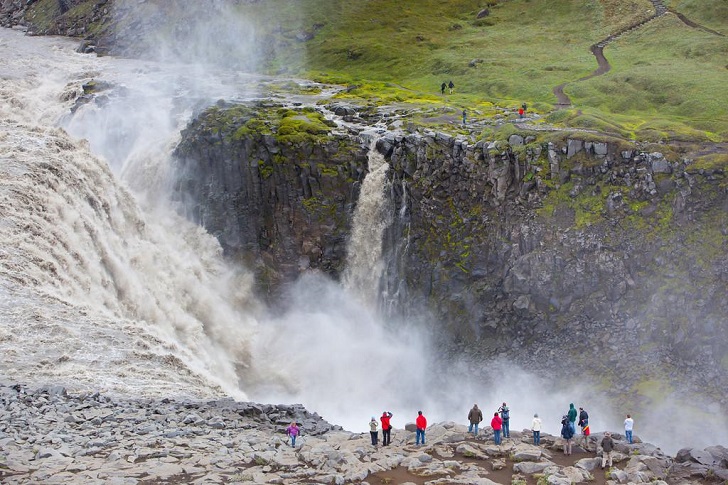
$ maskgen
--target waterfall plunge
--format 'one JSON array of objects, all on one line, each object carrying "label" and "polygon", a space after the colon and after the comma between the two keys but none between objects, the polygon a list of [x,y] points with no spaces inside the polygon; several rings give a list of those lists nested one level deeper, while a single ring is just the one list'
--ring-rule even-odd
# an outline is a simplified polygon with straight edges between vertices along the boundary
[{"label": "waterfall plunge", "polygon": [[376,150],[376,138],[371,142],[368,157],[368,173],[363,180],[359,197],[353,218],[352,230],[347,251],[347,265],[343,279],[345,287],[356,295],[368,308],[377,308],[380,291],[380,282],[384,264],[382,260],[382,240],[385,230],[390,226],[392,219],[390,204],[387,198],[389,183],[387,177],[389,166],[383,155]]}]

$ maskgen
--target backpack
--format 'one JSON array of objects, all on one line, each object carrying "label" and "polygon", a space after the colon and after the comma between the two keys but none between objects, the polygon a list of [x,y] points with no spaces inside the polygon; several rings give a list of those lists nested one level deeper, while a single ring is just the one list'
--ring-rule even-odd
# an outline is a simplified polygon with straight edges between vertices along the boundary
[{"label": "backpack", "polygon": [[509,420],[509,409],[505,408],[506,409],[502,409],[501,414],[501,418],[504,420]]}]

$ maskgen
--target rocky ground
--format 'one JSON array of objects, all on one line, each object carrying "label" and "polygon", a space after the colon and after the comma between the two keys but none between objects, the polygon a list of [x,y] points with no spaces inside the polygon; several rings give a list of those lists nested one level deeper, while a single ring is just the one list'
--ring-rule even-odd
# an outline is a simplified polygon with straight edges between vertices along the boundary
[{"label": "rocky ground", "polygon": [[[463,424],[437,423],[427,429],[427,445],[415,447],[413,424],[407,424],[404,429],[394,429],[392,446],[372,447],[368,433],[350,433],[297,405],[264,405],[227,400],[195,401],[164,399],[121,399],[90,393],[71,395],[62,387],[29,388],[18,385],[0,385],[0,481],[5,484],[37,483],[132,484],[226,483],[323,484],[367,483],[460,484],[512,484],[631,483],[680,484],[720,482],[728,479],[728,449],[718,446],[702,450],[683,449],[674,457],[665,456],[659,448],[646,443],[627,444],[618,434],[613,468],[601,471],[599,453],[593,454],[601,434],[592,434],[589,453],[576,446],[574,454],[567,457],[561,452],[561,438],[545,435],[540,446],[532,446],[530,432],[515,432],[500,446],[493,445],[491,428],[486,428],[474,439]],[[293,449],[282,432],[293,419],[301,424],[303,433]]]}]

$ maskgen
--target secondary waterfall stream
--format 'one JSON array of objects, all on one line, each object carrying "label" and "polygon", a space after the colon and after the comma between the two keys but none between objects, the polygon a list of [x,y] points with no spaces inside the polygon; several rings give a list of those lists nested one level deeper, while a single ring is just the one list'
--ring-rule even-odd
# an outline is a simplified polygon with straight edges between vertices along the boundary
[{"label": "secondary waterfall stream", "polygon": [[376,148],[376,137],[370,144],[368,155],[368,173],[362,183],[359,198],[353,218],[351,234],[347,252],[347,266],[343,279],[345,287],[356,294],[365,305],[371,308],[376,308],[380,292],[380,281],[383,269],[382,252],[382,240],[384,232],[392,221],[390,204],[387,199],[389,183],[387,177],[389,166],[384,157]]}]

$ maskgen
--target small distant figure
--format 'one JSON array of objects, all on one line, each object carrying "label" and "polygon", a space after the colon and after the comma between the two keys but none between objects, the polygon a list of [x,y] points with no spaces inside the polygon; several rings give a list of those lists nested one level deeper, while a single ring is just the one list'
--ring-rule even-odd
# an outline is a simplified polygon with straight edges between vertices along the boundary
[{"label": "small distant figure", "polygon": [[474,427],[474,435],[477,436],[478,432],[479,423],[482,422],[483,418],[482,411],[479,409],[477,404],[474,404],[473,408],[469,411],[468,416],[469,423],[470,423],[468,431],[469,433],[473,432]]},{"label": "small distant figure", "polygon": [[452,94],[453,94],[454,89],[454,85],[453,81],[450,81],[448,85],[449,89],[449,93]]},{"label": "small distant figure", "polygon": [[527,110],[527,104],[524,102],[521,106],[521,107],[525,113]]},{"label": "small distant figure", "polygon": [[574,435],[574,430],[572,429],[570,420],[568,415],[564,415],[561,422],[562,426],[561,431],[561,436],[565,441],[563,449],[565,455],[571,455],[572,451],[572,439]]},{"label": "small distant figure", "polygon": [[295,448],[296,439],[300,434],[300,429],[297,425],[295,421],[291,422],[290,426],[286,429],[286,432],[289,437],[291,441],[291,446]]},{"label": "small distant figure", "polygon": [[377,420],[373,417],[371,417],[371,419],[369,423],[371,439],[371,442],[373,446],[377,446],[378,442],[378,424]]},{"label": "small distant figure", "polygon": [[533,419],[531,428],[533,435],[533,439],[534,445],[540,445],[540,433],[542,425],[542,422],[537,413],[535,413]]},{"label": "small distant figure", "polygon": [[494,431],[494,441],[496,445],[501,445],[501,438],[502,420],[497,412],[495,412],[493,417],[491,421],[491,426]]},{"label": "small distant figure", "polygon": [[522,119],[524,114],[524,110],[521,106],[521,108],[519,108],[518,112],[520,120],[521,119]]},{"label": "small distant figure", "polygon": [[629,444],[633,444],[633,432],[634,420],[632,419],[630,414],[627,414],[624,422],[625,436]]},{"label": "small distant figure", "polygon": [[568,418],[569,424],[571,428],[572,434],[575,434],[576,430],[575,429],[575,424],[577,417],[577,411],[573,403],[570,403],[570,407],[568,413]]},{"label": "small distant figure", "polygon": [[581,406],[579,409],[579,419],[578,423],[581,428],[581,433],[583,440],[583,447],[588,453],[589,449],[589,434],[590,436],[589,421],[588,423],[589,418],[588,413]]},{"label": "small distant figure", "polygon": [[425,433],[427,425],[427,421],[425,417],[422,412],[423,411],[418,411],[418,415],[416,419],[416,445],[420,447],[420,444],[425,445]]},{"label": "small distant figure", "polygon": [[464,127],[466,124],[467,113],[465,109],[462,112],[462,121]]},{"label": "small distant figure", "polygon": [[447,89],[447,85],[444,81],[441,85],[441,94],[444,95],[445,93],[446,87]]},{"label": "small distant figure", "polygon": [[509,409],[505,402],[503,402],[502,406],[498,409],[502,422],[503,438],[510,438],[509,429],[509,420],[510,418],[509,413]]},{"label": "small distant figure", "polygon": [[391,431],[392,427],[390,423],[391,416],[393,416],[391,412],[387,412],[385,411],[380,418],[381,423],[382,427],[383,442],[383,446],[388,446],[391,442]]},{"label": "small distant figure", "polygon": [[614,448],[614,443],[609,432],[606,432],[601,442],[602,450],[603,450],[602,457],[602,461],[601,468],[604,469],[608,461],[609,467],[612,467],[612,452]]}]

